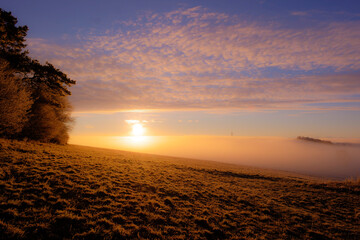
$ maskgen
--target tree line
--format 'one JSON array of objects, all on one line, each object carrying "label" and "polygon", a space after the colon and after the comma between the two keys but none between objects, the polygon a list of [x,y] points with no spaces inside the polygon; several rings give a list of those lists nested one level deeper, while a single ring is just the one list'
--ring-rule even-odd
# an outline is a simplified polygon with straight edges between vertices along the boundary
[{"label": "tree line", "polygon": [[27,139],[63,144],[67,143],[72,120],[71,115],[71,106],[67,98],[71,93],[68,89],[77,82],[67,77],[67,75],[48,62],[42,64],[38,61],[29,57],[28,51],[26,49],[25,38],[28,30],[28,26],[17,26],[17,19],[11,13],[0,8],[0,136],[8,138]]}]

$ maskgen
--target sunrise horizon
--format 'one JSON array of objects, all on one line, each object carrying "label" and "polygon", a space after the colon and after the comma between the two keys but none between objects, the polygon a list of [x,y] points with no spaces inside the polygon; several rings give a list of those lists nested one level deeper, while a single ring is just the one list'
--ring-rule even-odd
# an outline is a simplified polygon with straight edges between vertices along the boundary
[{"label": "sunrise horizon", "polygon": [[[171,3],[161,0],[154,1],[150,4],[141,0],[131,3],[120,1],[110,1],[104,5],[94,1],[88,4],[81,2],[71,4],[76,12],[61,4],[40,2],[31,7],[39,14],[30,14],[27,10],[28,4],[5,3],[4,8],[19,14],[18,26],[25,22],[29,27],[24,47],[40,64],[49,62],[66,73],[68,80],[75,80],[68,98],[67,117],[62,117],[64,133],[52,139],[44,133],[41,138],[29,130],[24,129],[19,136],[39,140],[163,155],[227,162],[279,169],[274,156],[286,152],[290,164],[285,170],[305,172],[294,167],[303,151],[314,152],[306,147],[300,151],[302,144],[297,137],[304,137],[337,143],[355,145],[360,142],[360,90],[359,13],[350,0],[343,4],[305,1],[301,4],[282,1],[275,3],[267,1],[229,1],[223,4],[210,1]],[[315,162],[328,156],[326,151],[333,152],[339,158],[333,168],[342,164],[343,155],[336,152],[347,151],[353,152],[353,148],[340,150],[337,146],[306,157]],[[356,176],[350,171],[357,165],[357,153],[350,153],[349,170],[338,171],[340,176]],[[269,149],[269,159],[259,157],[256,150],[250,153],[247,149]],[[292,153],[283,150],[281,144],[290,148],[294,142],[298,145]],[[58,8],[54,12],[35,10],[37,4],[49,9]],[[66,21],[60,22],[62,11],[70,13]],[[313,174],[335,175],[330,169],[327,173],[320,171]],[[48,116],[45,108],[40,115]],[[312,173],[311,164],[305,169]]]},{"label": "sunrise horizon", "polygon": [[148,120],[147,129],[155,135],[229,135],[232,130],[238,135],[273,136],[295,137],[299,135],[307,135],[320,138],[332,137],[359,138],[360,131],[356,124],[360,120],[359,67],[359,16],[351,1],[341,4],[283,3],[282,4],[258,1],[251,3],[235,1],[217,5],[216,1],[172,3],[164,1],[155,1],[150,4],[140,1],[129,4],[113,1],[103,5],[93,2],[83,7],[81,1],[73,4],[77,12],[69,11],[69,19],[58,25],[61,10],[69,10],[60,4],[41,3],[44,7],[56,6],[59,10],[51,14],[43,12],[33,15],[26,12],[27,6],[4,1],[4,5],[19,15],[19,24],[26,23],[29,27],[27,43],[30,54],[42,62],[49,61],[66,72],[69,77],[77,81],[69,98],[72,104],[75,121],[71,135],[109,134],[122,136],[127,134],[127,119]]},{"label": "sunrise horizon", "polygon": [[66,0],[58,1],[36,0],[0,0],[0,239],[7,239],[248,239],[360,239],[360,0],[303,0],[299,1],[279,0],[131,0]]}]

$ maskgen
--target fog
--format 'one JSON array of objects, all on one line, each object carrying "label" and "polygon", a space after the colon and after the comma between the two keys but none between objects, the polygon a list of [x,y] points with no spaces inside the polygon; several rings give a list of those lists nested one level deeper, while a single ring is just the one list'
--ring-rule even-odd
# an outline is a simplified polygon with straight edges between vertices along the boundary
[{"label": "fog", "polygon": [[210,160],[241,165],[288,171],[315,176],[346,179],[352,177],[360,177],[360,147],[356,145],[350,146],[315,143],[294,139],[270,137],[229,137],[207,136],[187,136],[155,137],[85,137],[76,136],[71,138],[71,143],[76,144],[125,150],[172,156],[199,159]]}]

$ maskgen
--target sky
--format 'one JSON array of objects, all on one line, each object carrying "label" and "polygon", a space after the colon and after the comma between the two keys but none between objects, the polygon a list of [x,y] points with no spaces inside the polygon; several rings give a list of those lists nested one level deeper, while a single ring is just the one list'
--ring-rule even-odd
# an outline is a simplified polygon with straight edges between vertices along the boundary
[{"label": "sky", "polygon": [[28,25],[27,45],[31,56],[43,62],[48,61],[78,82],[72,89],[70,100],[74,108],[73,115],[75,123],[70,136],[125,136],[134,134],[134,124],[140,124],[143,129],[142,135],[161,136],[213,135],[218,136],[276,136],[293,138],[299,135],[323,138],[360,138],[360,2],[356,0],[326,1],[265,0],[253,1],[224,0],[184,1],[138,1],[97,1],[1,0],[0,7],[17,17],[20,25]]}]

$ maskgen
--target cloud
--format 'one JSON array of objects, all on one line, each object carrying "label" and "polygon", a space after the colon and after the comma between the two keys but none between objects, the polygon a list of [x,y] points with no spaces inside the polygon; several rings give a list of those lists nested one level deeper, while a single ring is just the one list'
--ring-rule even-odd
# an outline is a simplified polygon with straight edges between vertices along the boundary
[{"label": "cloud", "polygon": [[304,16],[308,15],[308,12],[302,11],[295,11],[290,13],[292,14],[290,15],[299,16]]},{"label": "cloud", "polygon": [[125,122],[131,125],[136,124],[141,122],[138,120],[125,120]]},{"label": "cloud", "polygon": [[130,125],[138,124],[139,123],[146,124],[150,121],[144,120],[135,120],[131,119],[129,120],[125,120],[126,123]]},{"label": "cloud", "polygon": [[112,29],[102,34],[93,33],[86,36],[82,36],[77,44],[56,44],[39,39],[31,39],[29,43],[30,51],[36,58],[49,61],[66,72],[72,78],[78,81],[78,85],[74,87],[71,99],[77,111],[118,111],[126,109],[207,109],[224,108],[247,109],[281,109],[308,108],[309,103],[359,101],[360,37],[359,22],[329,22],[301,29],[291,29],[283,27],[278,23],[249,22],[239,17],[209,11],[201,7],[196,7],[160,14],[147,13],[135,20],[121,23],[118,29]]}]

